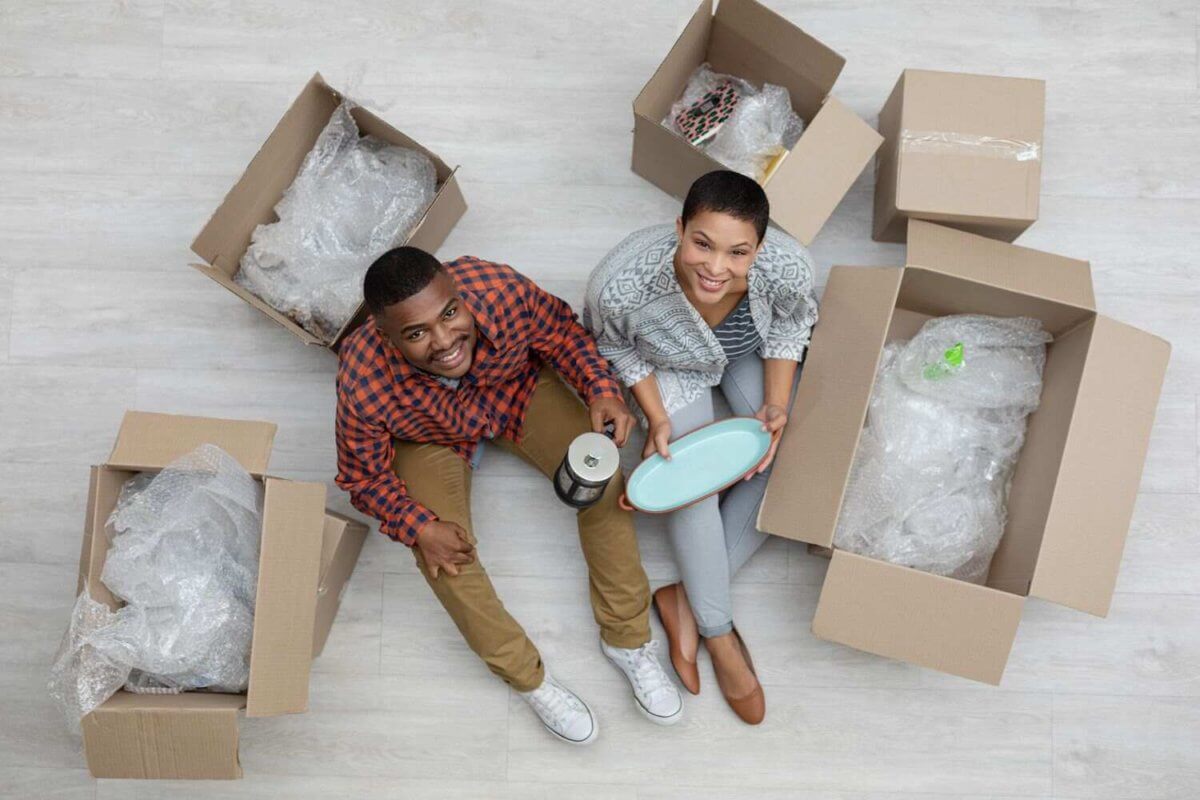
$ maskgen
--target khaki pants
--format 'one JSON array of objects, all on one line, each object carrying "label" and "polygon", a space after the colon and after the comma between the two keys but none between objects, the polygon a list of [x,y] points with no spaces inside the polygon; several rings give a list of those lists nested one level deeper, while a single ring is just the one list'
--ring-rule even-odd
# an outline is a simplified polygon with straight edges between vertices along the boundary
[{"label": "khaki pants", "polygon": [[[599,502],[577,513],[578,532],[589,575],[590,602],[603,640],[613,647],[635,648],[649,641],[649,585],[640,560],[632,515],[620,509],[617,501],[624,488],[621,473],[616,474]],[[542,683],[544,668],[539,653],[518,622],[506,611],[476,553],[476,562],[460,568],[458,577],[442,573],[432,580],[418,548],[413,549],[419,569],[473,651],[483,659],[490,670],[519,691],[530,691]],[[494,443],[521,456],[550,479],[576,436],[591,429],[586,408],[549,367],[542,368],[527,414],[522,443],[498,439]],[[393,468],[405,482],[409,495],[445,520],[460,524],[475,543],[470,511],[471,468],[449,448],[439,445],[397,441]]]}]

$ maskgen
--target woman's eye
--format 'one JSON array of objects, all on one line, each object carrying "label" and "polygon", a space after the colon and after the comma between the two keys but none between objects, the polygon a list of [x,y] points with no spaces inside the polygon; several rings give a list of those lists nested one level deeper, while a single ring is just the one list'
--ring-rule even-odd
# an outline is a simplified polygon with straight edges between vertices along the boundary
[{"label": "woman's eye", "polygon": [[702,249],[708,249],[708,247],[707,243],[700,241],[696,240],[696,245]]},{"label": "woman's eye", "polygon": [[740,257],[747,255],[748,254],[744,251],[735,251],[734,250],[733,255]]}]

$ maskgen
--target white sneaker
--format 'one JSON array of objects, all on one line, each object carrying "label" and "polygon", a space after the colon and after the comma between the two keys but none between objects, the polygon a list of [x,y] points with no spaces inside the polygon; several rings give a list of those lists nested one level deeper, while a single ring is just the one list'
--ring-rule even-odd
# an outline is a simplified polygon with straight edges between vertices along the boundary
[{"label": "white sneaker", "polygon": [[601,640],[601,649],[605,656],[620,669],[632,686],[634,697],[639,710],[650,720],[661,725],[673,725],[683,717],[683,702],[680,693],[662,666],[657,655],[659,644],[655,639],[638,648],[630,649],[613,647]]},{"label": "white sneaker", "polygon": [[539,687],[532,691],[519,693],[535,712],[548,730],[557,737],[571,744],[582,745],[591,743],[598,735],[598,724],[590,709],[582,699],[547,674]]}]

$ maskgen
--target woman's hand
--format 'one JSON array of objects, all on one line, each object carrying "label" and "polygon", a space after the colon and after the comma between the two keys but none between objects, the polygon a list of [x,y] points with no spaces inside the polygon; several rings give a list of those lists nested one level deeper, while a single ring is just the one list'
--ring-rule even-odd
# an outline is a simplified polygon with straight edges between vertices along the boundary
[{"label": "woman's hand", "polygon": [[747,480],[755,475],[763,473],[772,463],[776,453],[783,429],[788,419],[787,411],[782,407],[774,404],[765,404],[756,412],[755,417],[763,422],[763,430],[771,434],[772,440],[769,450],[760,465],[751,474],[746,476]]},{"label": "woman's hand", "polygon": [[671,437],[671,427],[669,419],[662,418],[655,421],[650,422],[642,455],[643,459],[647,458],[652,454],[656,452],[665,459],[670,460],[668,445]]}]

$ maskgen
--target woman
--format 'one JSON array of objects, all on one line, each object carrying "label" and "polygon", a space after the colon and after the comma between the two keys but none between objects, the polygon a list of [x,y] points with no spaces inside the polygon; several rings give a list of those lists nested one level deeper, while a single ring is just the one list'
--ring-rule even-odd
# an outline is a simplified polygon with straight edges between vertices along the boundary
[{"label": "woman", "polygon": [[657,225],[632,234],[605,257],[589,279],[584,319],[621,381],[631,389],[647,433],[643,458],[656,451],[669,458],[668,441],[714,420],[712,389],[719,388],[735,415],[758,417],[775,440],[758,472],[725,492],[667,515],[668,536],[683,581],[656,590],[653,601],[669,637],[672,662],[684,686],[694,694],[700,690],[696,656],[701,637],[709,651],[720,688],[733,710],[746,722],[757,725],[765,714],[765,700],[746,647],[733,624],[730,579],[767,538],[754,526],[801,361],[817,316],[810,257],[804,248],[785,234],[768,228],[769,204],[761,187],[751,179],[730,171],[716,171],[699,178],[691,187],[675,225]]}]

